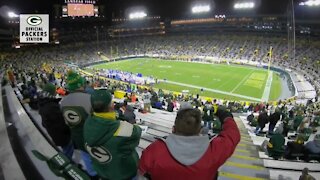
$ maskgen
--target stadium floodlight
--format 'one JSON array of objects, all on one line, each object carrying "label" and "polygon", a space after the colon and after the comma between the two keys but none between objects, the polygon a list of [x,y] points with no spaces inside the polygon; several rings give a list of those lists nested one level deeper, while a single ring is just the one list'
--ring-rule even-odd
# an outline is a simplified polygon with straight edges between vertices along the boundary
[{"label": "stadium floodlight", "polygon": [[138,12],[130,13],[129,15],[129,19],[142,19],[146,17],[147,15],[145,12],[141,11],[142,12]]},{"label": "stadium floodlight", "polygon": [[255,7],[255,3],[253,2],[239,2],[234,4],[234,9],[251,9]]},{"label": "stadium floodlight", "polygon": [[11,18],[16,18],[20,16],[15,13],[10,11],[9,13],[8,11],[8,17]]},{"label": "stadium floodlight", "polygon": [[301,6],[310,6],[311,7],[316,6],[320,6],[320,0],[307,0],[309,1],[301,2],[298,4]]},{"label": "stadium floodlight", "polygon": [[193,7],[192,8],[192,12],[193,14],[206,13],[210,11],[211,9],[210,5],[197,5]]}]

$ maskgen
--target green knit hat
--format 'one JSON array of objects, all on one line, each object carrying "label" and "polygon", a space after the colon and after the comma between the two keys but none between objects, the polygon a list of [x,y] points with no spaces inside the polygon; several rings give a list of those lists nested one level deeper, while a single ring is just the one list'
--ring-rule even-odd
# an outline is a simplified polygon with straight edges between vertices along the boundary
[{"label": "green knit hat", "polygon": [[67,75],[67,89],[72,92],[73,91],[74,91],[84,86],[85,84],[85,79],[75,72],[73,71],[69,71]]},{"label": "green knit hat", "polygon": [[56,94],[56,88],[53,84],[49,83],[48,83],[44,86],[43,91],[43,92],[47,93],[51,96],[55,96]]},{"label": "green knit hat", "polygon": [[109,105],[110,105],[112,101],[112,97],[111,93],[108,90],[102,89],[98,90],[95,90],[91,96],[91,104],[94,111],[95,112],[104,112]]}]

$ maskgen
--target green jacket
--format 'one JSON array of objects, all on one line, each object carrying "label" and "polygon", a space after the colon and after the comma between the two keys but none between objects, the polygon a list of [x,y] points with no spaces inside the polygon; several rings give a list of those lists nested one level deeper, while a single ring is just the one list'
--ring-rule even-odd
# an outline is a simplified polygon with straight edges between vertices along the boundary
[{"label": "green jacket", "polygon": [[66,122],[66,123],[70,128],[71,134],[71,138],[76,149],[79,149],[85,151],[83,137],[83,128],[85,121],[87,118],[91,113],[91,108],[90,95],[85,93],[77,92],[76,93],[72,93],[62,99],[60,105],[62,110],[63,116]]},{"label": "green jacket", "polygon": [[137,171],[139,157],[135,149],[138,146],[142,131],[140,127],[129,123],[124,121],[119,121],[115,120],[115,114],[111,116],[109,115],[113,113],[106,113],[103,115],[99,114],[95,114],[91,117],[88,118],[84,126],[84,134],[85,146],[92,159],[93,166],[94,170],[98,173],[98,175],[105,179],[112,180],[124,180],[133,178],[136,175]]},{"label": "green jacket", "polygon": [[267,147],[269,156],[275,158],[279,158],[283,156],[285,148],[285,139],[283,135],[281,134],[274,134],[270,139]]}]

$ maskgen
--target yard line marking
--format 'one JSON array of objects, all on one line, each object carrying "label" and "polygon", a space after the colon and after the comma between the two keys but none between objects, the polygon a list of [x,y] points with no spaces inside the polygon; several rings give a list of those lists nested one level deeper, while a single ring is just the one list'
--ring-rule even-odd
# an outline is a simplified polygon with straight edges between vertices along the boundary
[{"label": "yard line marking", "polygon": [[273,78],[273,73],[271,70],[268,74],[268,79],[267,79],[265,87],[261,100],[265,102],[268,102],[270,94],[272,84]]},{"label": "yard line marking", "polygon": [[242,85],[244,81],[248,79],[248,77],[252,75],[252,73],[256,70],[252,70],[249,74],[248,72],[248,75],[243,78],[231,92],[232,94],[238,87],[239,89],[240,85]]},{"label": "yard line marking", "polygon": [[197,89],[201,89],[202,88],[203,90],[217,93],[231,96],[238,97],[246,99],[260,102],[261,100],[261,99],[248,96],[232,93],[219,90],[214,89],[206,88],[199,86],[192,85],[188,84],[181,83],[167,80],[161,80],[161,82],[165,82],[165,83],[178,85],[188,87]]}]

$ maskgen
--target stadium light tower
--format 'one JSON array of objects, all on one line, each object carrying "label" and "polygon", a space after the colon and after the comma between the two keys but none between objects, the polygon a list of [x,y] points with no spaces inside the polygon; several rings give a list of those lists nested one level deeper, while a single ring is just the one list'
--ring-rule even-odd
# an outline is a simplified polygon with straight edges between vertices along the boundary
[{"label": "stadium light tower", "polygon": [[234,9],[253,9],[255,7],[255,3],[253,2],[236,2],[234,5]]},{"label": "stadium light tower", "polygon": [[138,19],[142,19],[148,16],[147,15],[144,11],[138,11],[136,12],[130,13],[129,16],[130,21],[131,20]]},{"label": "stadium light tower", "polygon": [[8,13],[8,17],[11,18],[16,18],[20,16],[15,13],[11,11],[9,12]]},{"label": "stadium light tower", "polygon": [[193,9],[191,9],[193,14],[197,14],[206,13],[210,11],[211,9],[210,5],[196,5],[191,8]]},{"label": "stadium light tower", "polygon": [[301,2],[298,4],[301,6],[310,6],[308,7],[320,6],[320,0],[307,0],[309,1]]},{"label": "stadium light tower", "polygon": [[[290,0],[288,6],[288,48],[290,53],[290,51],[292,52],[291,54],[294,61],[296,60],[296,28],[295,11],[294,0]],[[300,2],[299,5],[302,6],[316,7],[320,6],[320,0],[308,0],[304,2]]]}]

